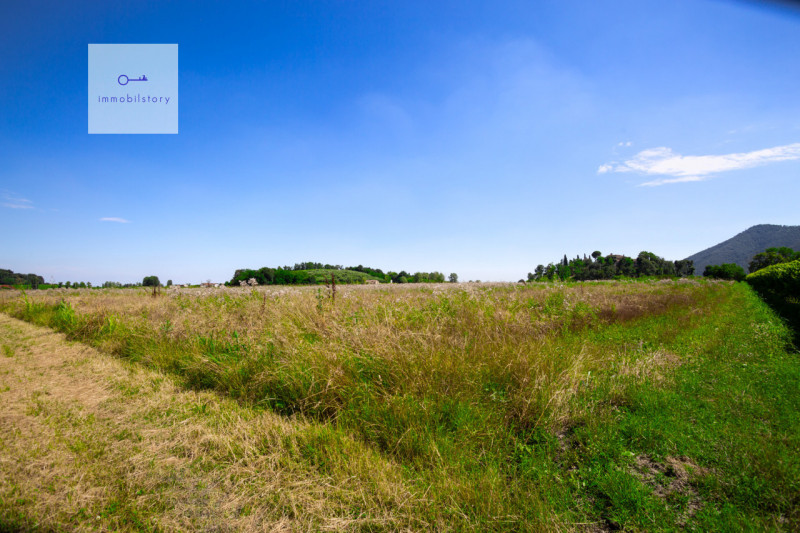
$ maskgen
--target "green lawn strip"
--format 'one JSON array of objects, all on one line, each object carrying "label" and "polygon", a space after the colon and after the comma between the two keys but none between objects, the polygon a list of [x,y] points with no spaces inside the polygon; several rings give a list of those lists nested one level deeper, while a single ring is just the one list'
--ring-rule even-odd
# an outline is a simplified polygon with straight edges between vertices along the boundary
[{"label": "green lawn strip", "polygon": [[601,383],[578,401],[603,406],[576,422],[556,460],[565,467],[559,476],[567,478],[573,501],[588,514],[586,521],[594,521],[608,529],[667,531],[688,527],[703,530],[796,530],[800,525],[800,407],[800,363],[796,354],[786,350],[789,333],[772,312],[742,283],[732,287],[727,301],[694,328],[686,328],[665,346],[688,362],[674,369],[672,379],[662,382],[648,381],[631,385],[609,405],[609,383]]}]

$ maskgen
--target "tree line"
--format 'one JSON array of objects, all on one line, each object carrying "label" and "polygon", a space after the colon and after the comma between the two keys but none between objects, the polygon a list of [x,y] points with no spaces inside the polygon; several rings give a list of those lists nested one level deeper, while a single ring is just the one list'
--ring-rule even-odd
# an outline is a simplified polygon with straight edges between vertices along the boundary
[{"label": "tree line", "polygon": [[11,270],[7,269],[0,269],[0,285],[7,285],[11,286],[20,285],[28,285],[34,288],[44,284],[45,282],[43,277],[32,273],[27,274],[15,273]]},{"label": "tree line", "polygon": [[[237,269],[230,281],[225,284],[229,286],[238,286],[240,282],[255,279],[259,285],[301,285],[322,283],[326,281],[324,271],[357,272],[366,275],[361,277],[342,275],[336,277],[339,282],[350,283],[360,283],[367,279],[376,279],[383,283],[440,283],[445,282],[445,275],[440,272],[420,272],[410,273],[403,270],[396,272],[392,271],[386,272],[379,268],[366,267],[362,265],[345,267],[341,265],[333,265],[314,262],[296,263],[293,267],[287,266],[274,268],[264,267],[257,269]],[[458,278],[457,274],[453,273],[449,277],[450,282],[457,282]]]},{"label": "tree line", "polygon": [[635,259],[624,255],[612,254],[605,256],[599,251],[595,251],[589,256],[578,257],[569,260],[565,254],[562,260],[556,263],[550,263],[546,266],[539,264],[533,273],[528,273],[528,281],[558,280],[562,281],[573,280],[579,281],[613,279],[623,277],[663,276],[668,277],[686,277],[694,274],[693,260],[668,261],[648,251],[641,251]]},{"label": "tree line", "polygon": [[[64,281],[45,283],[43,276],[32,274],[25,274],[15,273],[11,270],[5,269],[0,269],[0,286],[17,287],[21,287],[27,289],[38,289],[61,288],[72,289],[95,288],[91,282],[81,281]],[[162,286],[157,276],[145,276],[142,282],[134,283],[123,283],[111,281],[104,282],[101,286],[103,288],[133,288],[145,286]],[[172,281],[168,279],[167,286],[172,285]]]},{"label": "tree line", "polygon": [[800,259],[800,251],[796,251],[788,247],[773,247],[767,249],[763,252],[756,254],[749,263],[749,272],[754,273],[762,269],[773,265],[791,262]]},{"label": "tree line", "polygon": [[27,274],[15,273],[11,270],[7,269],[0,269],[0,286],[5,286],[18,287],[26,289],[68,288],[92,288],[92,282],[76,281],[57,282],[46,283],[43,276],[31,273]]}]

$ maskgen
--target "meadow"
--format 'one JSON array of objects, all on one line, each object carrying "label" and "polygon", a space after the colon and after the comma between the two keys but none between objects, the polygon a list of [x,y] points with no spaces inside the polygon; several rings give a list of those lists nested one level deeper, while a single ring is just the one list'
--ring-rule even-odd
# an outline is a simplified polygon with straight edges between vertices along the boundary
[{"label": "meadow", "polygon": [[[303,472],[317,483],[276,483],[261,493],[248,493],[246,506],[228,513],[238,529],[398,531],[546,531],[797,530],[800,525],[800,367],[788,328],[745,284],[699,280],[648,280],[559,284],[461,284],[338,286],[335,293],[320,287],[270,287],[214,289],[170,289],[156,296],[144,289],[9,291],[0,294],[0,312],[63,333],[65,337],[174,383],[174,390],[203,395],[203,407],[186,407],[187,415],[217,428],[219,419],[255,420],[264,415],[288,430],[268,447],[243,429],[226,436],[226,450],[185,452],[198,475],[209,475],[246,457],[271,457],[272,475]],[[165,521],[166,510],[146,497],[166,488],[155,483],[102,517],[111,528],[133,530],[182,529],[195,522]],[[0,487],[0,525],[28,528],[36,511]],[[74,511],[55,513],[51,528],[83,528],[83,518]],[[106,452],[92,464],[97,469],[123,468],[125,455]],[[3,340],[8,362],[25,342],[24,336],[13,342]],[[274,498],[305,502],[305,506],[276,504]],[[317,494],[313,505],[301,492]]]}]

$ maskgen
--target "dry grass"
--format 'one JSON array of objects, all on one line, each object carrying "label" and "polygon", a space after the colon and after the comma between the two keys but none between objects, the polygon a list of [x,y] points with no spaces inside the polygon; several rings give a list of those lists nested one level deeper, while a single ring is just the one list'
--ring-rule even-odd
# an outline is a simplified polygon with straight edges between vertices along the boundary
[{"label": "dry grass", "polygon": [[[91,348],[65,342],[63,336],[0,315],[0,337],[5,345],[17,347],[13,356],[0,358],[0,386],[3,409],[0,413],[0,515],[13,511],[35,519],[37,528],[66,526],[75,531],[158,529],[170,531],[261,531],[358,530],[371,523],[386,524],[392,529],[421,528],[425,525],[411,515],[421,498],[405,486],[397,467],[351,439],[337,444],[351,453],[355,461],[338,461],[325,474],[303,460],[303,447],[328,435],[325,428],[294,421],[263,411],[255,412],[207,392],[186,391],[176,386],[170,377],[99,354]],[[352,510],[363,507],[363,517]]]},{"label": "dry grass", "polygon": [[658,462],[647,456],[641,455],[635,458],[634,467],[630,471],[645,484],[653,489],[653,493],[662,500],[683,499],[688,500],[685,511],[679,519],[678,523],[679,527],[685,527],[688,521],[699,511],[703,508],[703,503],[693,485],[701,477],[710,475],[709,470],[699,466],[687,457],[666,457],[663,463]]}]

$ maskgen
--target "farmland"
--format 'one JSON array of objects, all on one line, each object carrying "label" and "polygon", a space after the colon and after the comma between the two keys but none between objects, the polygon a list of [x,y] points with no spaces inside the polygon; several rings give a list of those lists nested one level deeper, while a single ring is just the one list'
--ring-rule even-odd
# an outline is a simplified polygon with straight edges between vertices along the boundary
[{"label": "farmland", "polygon": [[12,528],[91,529],[236,529],[397,531],[644,530],[794,530],[800,527],[800,364],[789,343],[791,333],[745,284],[686,280],[555,284],[438,284],[407,286],[280,287],[168,290],[156,296],[149,290],[5,291],[1,296],[0,398],[13,408],[0,420],[0,526]]}]

